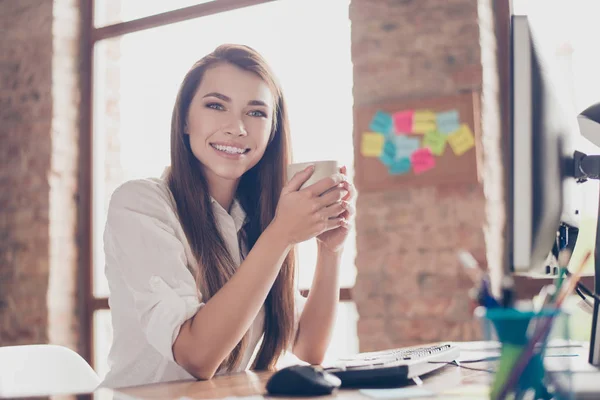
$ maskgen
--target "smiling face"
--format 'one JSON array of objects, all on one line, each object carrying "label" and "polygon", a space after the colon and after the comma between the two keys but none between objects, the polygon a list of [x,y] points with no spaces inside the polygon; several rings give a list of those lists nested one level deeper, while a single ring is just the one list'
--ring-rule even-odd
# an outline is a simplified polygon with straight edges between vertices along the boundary
[{"label": "smiling face", "polygon": [[271,133],[273,122],[274,100],[269,85],[253,72],[246,71],[229,63],[220,63],[206,71],[189,107],[185,133],[189,135],[191,149],[195,157],[200,161],[209,182],[215,182],[224,180],[238,181],[241,176],[259,162],[265,152]]}]

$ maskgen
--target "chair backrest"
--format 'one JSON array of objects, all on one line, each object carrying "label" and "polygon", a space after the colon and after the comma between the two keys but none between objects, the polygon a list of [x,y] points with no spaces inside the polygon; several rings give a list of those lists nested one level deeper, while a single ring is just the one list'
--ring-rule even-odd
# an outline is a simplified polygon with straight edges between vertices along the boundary
[{"label": "chair backrest", "polygon": [[90,393],[101,383],[99,377],[84,359],[77,353],[65,347],[54,345],[25,345],[0,347],[0,398],[38,396],[62,394]]}]

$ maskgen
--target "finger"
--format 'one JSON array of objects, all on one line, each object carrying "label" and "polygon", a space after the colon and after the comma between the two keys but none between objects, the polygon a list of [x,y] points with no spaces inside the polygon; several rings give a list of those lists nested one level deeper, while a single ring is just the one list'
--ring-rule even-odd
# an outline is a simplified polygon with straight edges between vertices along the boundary
[{"label": "finger", "polygon": [[347,168],[346,166],[342,166],[340,169],[340,171],[343,175],[347,176]]},{"label": "finger", "polygon": [[344,188],[349,192],[348,194],[344,199],[344,200],[349,201],[355,200],[357,193],[355,186],[351,183],[352,182],[346,181],[344,183],[343,181]]},{"label": "finger", "polygon": [[311,192],[315,196],[319,196],[328,190],[334,187],[347,179],[345,177],[343,174],[339,173],[326,177],[311,185],[304,189]]},{"label": "finger", "polygon": [[290,193],[299,190],[302,185],[311,177],[314,171],[314,165],[310,165],[303,170],[296,173],[284,187],[282,190],[282,193]]},{"label": "finger", "polygon": [[317,200],[321,207],[326,207],[336,203],[343,199],[348,193],[348,191],[342,187],[336,187],[335,189],[331,190],[317,199]]},{"label": "finger", "polygon": [[343,200],[342,203],[343,208],[345,209],[345,213],[342,215],[346,220],[350,221],[354,219],[356,212],[355,208],[353,204],[347,201]]},{"label": "finger", "polygon": [[341,214],[345,212],[346,210],[342,202],[341,201],[337,203],[335,203],[323,209],[322,214],[323,218],[335,218],[341,216]]},{"label": "finger", "polygon": [[328,220],[327,222],[327,226],[325,230],[326,231],[332,230],[342,226],[346,226],[347,224],[346,220],[342,217],[336,217],[338,218],[333,218]]}]

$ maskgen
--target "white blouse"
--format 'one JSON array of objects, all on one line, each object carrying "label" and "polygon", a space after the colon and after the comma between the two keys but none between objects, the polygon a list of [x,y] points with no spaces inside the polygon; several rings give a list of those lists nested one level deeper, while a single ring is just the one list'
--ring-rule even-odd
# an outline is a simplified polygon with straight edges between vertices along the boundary
[{"label": "white blouse", "polygon": [[[129,181],[118,188],[111,197],[104,236],[106,266],[105,270],[110,290],[109,303],[111,310],[113,330],[113,341],[108,358],[110,370],[101,386],[114,388],[195,378],[174,361],[172,347],[183,323],[194,315],[204,305],[202,295],[192,273],[198,266],[177,216],[175,202],[164,178]],[[211,198],[214,213],[219,229],[235,262],[239,266],[245,254],[241,254],[238,233],[245,221],[246,216],[238,200],[233,201],[230,215],[215,200]],[[247,369],[254,357],[263,334],[264,306],[249,330],[249,343],[243,356],[238,371]],[[296,290],[295,328],[306,300]]]}]

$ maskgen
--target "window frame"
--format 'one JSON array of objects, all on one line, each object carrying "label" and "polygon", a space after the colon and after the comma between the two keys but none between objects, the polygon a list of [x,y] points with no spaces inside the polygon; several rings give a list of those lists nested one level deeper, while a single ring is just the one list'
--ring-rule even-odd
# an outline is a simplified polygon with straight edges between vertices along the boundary
[{"label": "window frame", "polygon": [[[79,202],[78,234],[80,253],[79,262],[81,298],[84,303],[80,314],[81,354],[91,366],[95,366],[94,341],[94,315],[96,311],[110,309],[107,297],[95,297],[94,292],[94,269],[93,248],[95,227],[93,223],[94,196],[93,165],[93,133],[94,89],[93,85],[94,67],[94,51],[96,44],[104,40],[202,17],[226,12],[261,4],[272,2],[278,0],[216,0],[152,15],[128,21],[96,27],[94,21],[94,12],[96,0],[80,0],[80,8],[82,24],[81,49],[81,90],[82,96],[79,153]],[[340,288],[340,301],[352,301],[352,288]],[[308,296],[308,290],[301,290],[304,296]]]}]

